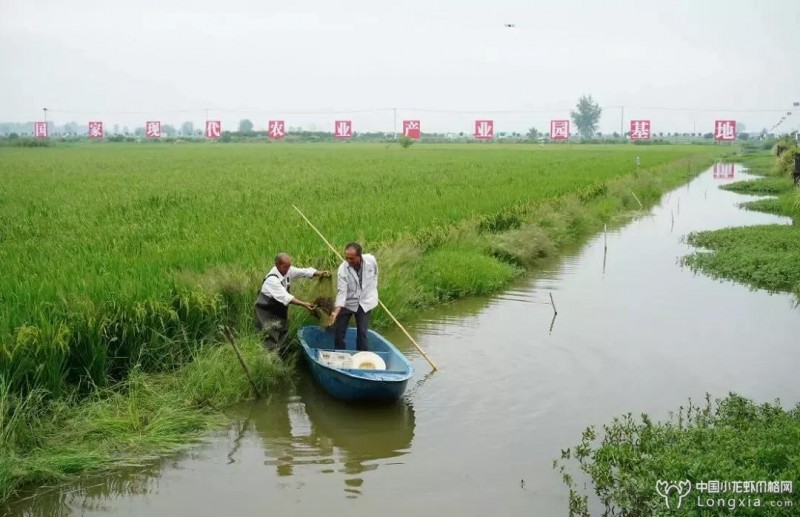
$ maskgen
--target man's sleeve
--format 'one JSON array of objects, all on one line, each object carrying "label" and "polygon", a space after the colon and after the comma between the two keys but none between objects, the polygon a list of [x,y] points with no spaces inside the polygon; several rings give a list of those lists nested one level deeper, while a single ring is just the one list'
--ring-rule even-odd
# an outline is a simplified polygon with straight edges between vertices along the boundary
[{"label": "man's sleeve", "polygon": [[263,290],[269,295],[284,305],[288,306],[290,302],[294,299],[294,296],[289,293],[277,278],[273,276],[266,279]]},{"label": "man's sleeve", "polygon": [[317,270],[314,268],[297,268],[292,265],[287,273],[287,277],[291,279],[296,278],[312,278]]}]

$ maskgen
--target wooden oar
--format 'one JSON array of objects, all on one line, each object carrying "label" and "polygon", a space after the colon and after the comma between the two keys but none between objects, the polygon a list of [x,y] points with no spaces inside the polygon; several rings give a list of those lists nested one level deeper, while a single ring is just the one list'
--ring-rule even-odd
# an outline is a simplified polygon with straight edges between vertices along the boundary
[{"label": "wooden oar", "polygon": [[[435,372],[438,368],[400,322],[398,321],[385,305],[379,299],[379,304],[406,336],[414,345],[432,367]],[[292,205],[293,207],[305,221],[318,235],[339,259],[344,262],[345,259],[342,256],[331,244],[325,237],[295,205]]]}]

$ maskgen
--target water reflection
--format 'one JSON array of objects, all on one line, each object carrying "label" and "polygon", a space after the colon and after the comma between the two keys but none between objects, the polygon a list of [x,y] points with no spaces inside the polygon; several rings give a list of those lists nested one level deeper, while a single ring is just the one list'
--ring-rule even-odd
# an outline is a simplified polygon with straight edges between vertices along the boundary
[{"label": "water reflection", "polygon": [[[308,375],[303,373],[298,380],[294,390],[286,395],[275,396],[269,401],[252,404],[240,410],[242,428],[250,428],[259,437],[266,457],[264,465],[274,468],[276,476],[283,478],[302,474],[298,470],[310,468],[318,473],[342,475],[346,495],[351,498],[360,495],[363,489],[365,473],[376,470],[379,466],[403,463],[398,459],[409,451],[414,434],[415,418],[413,406],[406,399],[392,405],[370,406],[348,404],[329,397],[316,386]],[[233,449],[228,456],[232,458],[236,455]]]},{"label": "water reflection", "polygon": [[139,496],[156,491],[159,483],[159,476],[162,468],[173,463],[161,461],[152,465],[120,470],[106,476],[94,476],[85,478],[81,483],[73,483],[73,489],[66,489],[62,486],[44,487],[22,497],[12,506],[6,509],[3,514],[30,517],[49,516],[65,517],[77,514],[94,513],[100,514],[112,513],[115,501],[128,497]]}]

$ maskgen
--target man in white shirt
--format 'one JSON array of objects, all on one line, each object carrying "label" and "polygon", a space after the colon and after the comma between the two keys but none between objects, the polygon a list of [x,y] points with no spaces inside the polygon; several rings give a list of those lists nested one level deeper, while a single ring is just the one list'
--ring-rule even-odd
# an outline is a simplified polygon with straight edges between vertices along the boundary
[{"label": "man in white shirt", "polygon": [[346,349],[345,337],[351,316],[355,315],[357,330],[357,349],[361,351],[367,351],[367,334],[372,311],[378,304],[378,266],[375,257],[370,254],[363,254],[361,245],[353,241],[345,246],[345,260],[338,269],[337,278],[337,295],[331,315],[335,322],[335,349]]},{"label": "man in white shirt", "polygon": [[291,257],[285,253],[279,253],[275,258],[275,265],[264,278],[255,306],[256,326],[264,332],[264,350],[275,350],[283,357],[286,352],[285,342],[288,332],[288,306],[293,304],[306,308],[309,312],[313,312],[314,306],[295,297],[290,292],[292,278],[327,277],[331,274],[327,271],[319,271],[313,268],[297,268],[293,266]]}]

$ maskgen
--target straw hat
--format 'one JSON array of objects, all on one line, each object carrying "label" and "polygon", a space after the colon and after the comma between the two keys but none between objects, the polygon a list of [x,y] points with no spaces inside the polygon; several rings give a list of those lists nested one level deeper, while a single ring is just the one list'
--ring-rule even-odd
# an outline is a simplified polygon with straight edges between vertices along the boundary
[{"label": "straw hat", "polygon": [[352,356],[352,369],[363,369],[386,370],[386,365],[384,360],[379,355],[372,352],[364,351],[357,353]]}]

